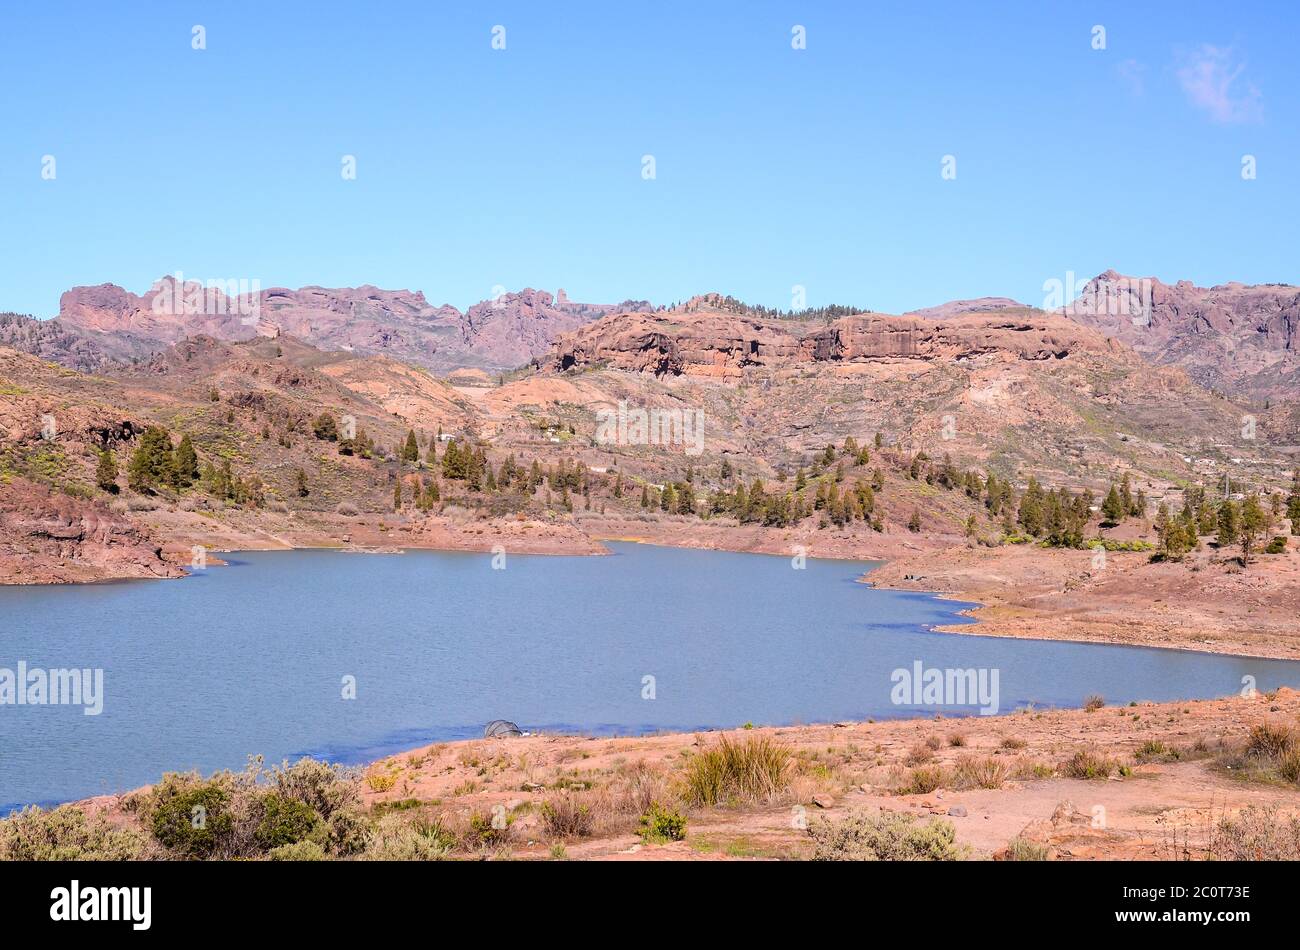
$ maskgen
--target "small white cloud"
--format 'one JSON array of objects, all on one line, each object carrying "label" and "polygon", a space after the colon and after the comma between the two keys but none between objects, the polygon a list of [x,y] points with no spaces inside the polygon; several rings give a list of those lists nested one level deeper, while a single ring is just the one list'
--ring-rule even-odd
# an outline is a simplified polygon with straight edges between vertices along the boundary
[{"label": "small white cloud", "polygon": [[1145,81],[1146,65],[1132,58],[1121,61],[1116,67],[1116,71],[1119,76],[1129,87],[1132,94],[1139,97],[1145,93]]},{"label": "small white cloud", "polygon": [[1232,48],[1222,48],[1206,44],[1182,56],[1177,76],[1185,94],[1193,105],[1209,114],[1214,121],[1229,123],[1257,121],[1262,117],[1262,94],[1256,86],[1242,77],[1246,65],[1238,61]]}]

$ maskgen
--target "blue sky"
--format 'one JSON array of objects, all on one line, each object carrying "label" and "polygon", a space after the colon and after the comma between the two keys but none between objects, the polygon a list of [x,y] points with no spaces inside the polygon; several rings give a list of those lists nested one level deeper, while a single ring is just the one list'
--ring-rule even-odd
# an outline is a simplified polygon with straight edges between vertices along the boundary
[{"label": "blue sky", "polygon": [[[68,286],[112,281],[140,293],[165,272],[197,279],[259,279],[262,285],[373,285],[423,290],[432,302],[465,306],[503,287],[564,287],[574,299],[607,302],[633,297],[665,303],[712,289],[786,309],[798,284],[812,306],[839,301],[896,313],[958,297],[1005,295],[1042,304],[1044,281],[1106,270],[1194,281],[1299,282],[1296,228],[1300,210],[1300,66],[1292,52],[1300,10],[1290,3],[913,3],[743,2],[575,3],[51,3],[10,6],[0,33],[0,308],[51,316]],[[1242,155],[1255,155],[1257,179],[1242,180]],[[791,49],[792,26],[806,27],[807,49]],[[206,50],[191,49],[193,25],[206,28]],[[356,156],[356,180],[342,178],[343,155]],[[491,49],[493,26],[505,26],[506,49]],[[941,178],[943,156],[956,157],[956,179]],[[655,156],[655,179],[642,178],[645,154]],[[1105,49],[1093,49],[1093,26],[1105,27]],[[54,155],[54,179],[42,178],[45,156]]]}]

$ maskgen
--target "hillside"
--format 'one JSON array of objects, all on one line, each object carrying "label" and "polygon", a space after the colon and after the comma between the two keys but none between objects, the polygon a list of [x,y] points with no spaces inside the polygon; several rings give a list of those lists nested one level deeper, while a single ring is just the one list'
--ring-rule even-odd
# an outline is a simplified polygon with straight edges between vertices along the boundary
[{"label": "hillside", "polygon": [[[1300,287],[1282,284],[1248,285],[1232,282],[1207,288],[1183,281],[1168,285],[1155,278],[1126,277],[1112,270],[1099,275],[1083,287],[1083,304],[1069,308],[1069,317],[1124,342],[1156,364],[1181,366],[1198,385],[1257,403],[1273,400],[1294,400],[1300,391]],[[1131,291],[1147,294],[1149,289],[1149,312],[1135,299],[1128,304]]]},{"label": "hillside", "polygon": [[[201,336],[182,340],[145,359],[88,374],[0,348],[0,485],[19,500],[0,524],[0,579],[49,581],[172,574],[198,544],[212,550],[322,546],[600,553],[600,539],[625,538],[706,548],[891,560],[880,582],[979,597],[993,631],[1214,648],[1273,655],[1292,649],[1274,634],[1293,606],[1286,591],[1296,556],[1287,542],[1292,463],[1282,449],[1242,434],[1243,406],[1195,385],[1179,368],[1153,366],[1127,345],[1057,315],[1007,308],[942,318],[862,313],[774,314],[710,294],[670,311],[610,313],[563,335],[530,366],[501,377],[463,371],[446,380],[388,355],[323,349],[289,335],[233,341]],[[1249,630],[1214,607],[1215,576],[1257,600]],[[1247,551],[1217,525],[1258,495],[1264,514]],[[1134,597],[1157,588],[1179,602],[1181,613],[1132,616]],[[1095,545],[1104,545],[1119,571],[1092,577]],[[636,429],[637,412],[664,426]],[[1108,492],[1124,490],[1114,516]],[[1270,537],[1284,554],[1262,554]],[[48,515],[16,518],[28,506]]]},{"label": "hillside", "polygon": [[[289,288],[215,287],[165,276],[141,296],[112,284],[74,288],[62,294],[57,333],[93,341],[110,340],[103,348],[110,356],[139,355],[143,341],[154,349],[200,334],[229,342],[282,334],[298,337],[321,348],[385,355],[442,372],[461,367],[512,368],[543,351],[555,337],[611,310],[650,309],[645,302],[628,301],[612,306],[571,302],[561,289],[556,295],[531,289],[475,304],[464,313],[449,305],[432,306],[421,292],[383,290],[369,285],[356,288]],[[26,349],[21,338],[11,334],[5,342]],[[60,349],[39,354],[59,358]]]}]

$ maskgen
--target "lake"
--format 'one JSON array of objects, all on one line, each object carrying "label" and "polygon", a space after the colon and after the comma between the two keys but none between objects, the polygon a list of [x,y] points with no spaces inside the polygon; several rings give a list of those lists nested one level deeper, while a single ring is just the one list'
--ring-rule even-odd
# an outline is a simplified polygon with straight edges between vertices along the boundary
[{"label": "lake", "polygon": [[[373,555],[328,551],[244,553],[186,579],[79,586],[0,588],[0,669],[103,668],[102,713],[90,716],[78,705],[0,705],[0,808],[61,801],[138,787],[171,770],[241,768],[252,752],[274,761],[310,754],[352,764],[429,742],[478,736],[489,719],[509,718],[526,730],[612,734],[933,714],[934,704],[895,703],[894,670],[923,668],[996,670],[1001,712],[1024,706],[1078,706],[1093,692],[1113,703],[1223,696],[1237,692],[1248,675],[1263,689],[1300,684],[1300,663],[1139,648],[970,637],[929,632],[968,605],[917,593],[877,590],[857,581],[872,563],[810,560],[798,571],[787,558],[614,543],[610,557],[509,556],[504,570],[493,569],[491,555],[433,552]],[[944,714],[974,713],[974,697],[955,705],[949,695]]]}]

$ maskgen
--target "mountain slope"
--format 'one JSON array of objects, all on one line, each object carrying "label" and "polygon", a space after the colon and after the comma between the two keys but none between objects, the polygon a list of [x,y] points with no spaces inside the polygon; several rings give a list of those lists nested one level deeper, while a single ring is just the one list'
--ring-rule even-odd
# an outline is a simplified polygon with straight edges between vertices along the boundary
[{"label": "mountain slope", "polygon": [[[1067,307],[1067,317],[1119,339],[1155,363],[1181,366],[1199,385],[1254,401],[1300,398],[1300,287],[1282,284],[1246,285],[1234,282],[1204,289],[1184,280],[1170,286],[1154,278],[1125,277],[1112,270],[1101,274],[1086,285],[1081,298],[1085,304]],[[1145,295],[1149,298],[1149,308],[1138,298]]]},{"label": "mountain slope", "polygon": [[[356,288],[251,289],[210,287],[168,276],[155,283],[147,294],[137,295],[112,284],[74,288],[62,294],[58,321],[62,332],[83,338],[121,340],[123,345],[107,347],[111,355],[123,348],[138,356],[141,340],[164,345],[201,334],[223,340],[246,340],[258,336],[293,335],[324,349],[380,353],[441,372],[461,367],[504,369],[514,367],[543,351],[557,335],[613,310],[650,309],[644,301],[627,301],[614,307],[570,302],[561,290],[556,296],[530,289],[476,304],[463,314],[451,305],[431,306],[421,292],[383,290],[369,285]],[[16,334],[13,343],[23,345]]]}]

